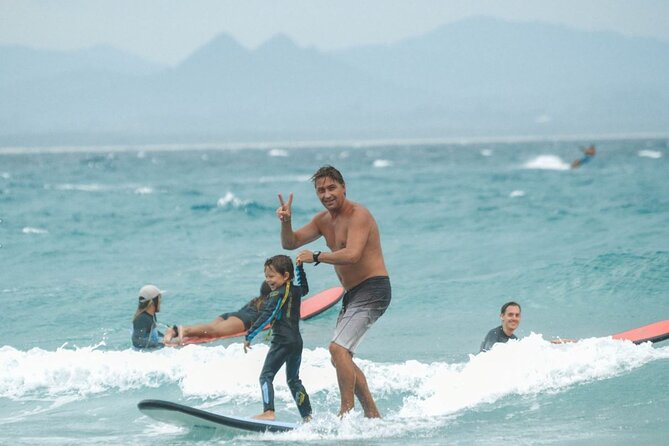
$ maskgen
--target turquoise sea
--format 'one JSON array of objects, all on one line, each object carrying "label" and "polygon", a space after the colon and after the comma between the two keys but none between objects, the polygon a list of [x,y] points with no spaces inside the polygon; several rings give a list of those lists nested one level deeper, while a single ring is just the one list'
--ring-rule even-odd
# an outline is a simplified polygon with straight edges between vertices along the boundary
[{"label": "turquoise sea", "polygon": [[[669,317],[669,139],[628,139],[576,140],[572,139],[459,142],[409,142],[112,147],[0,148],[0,443],[15,445],[185,445],[208,444],[420,445],[547,444],[592,445],[666,444],[669,433],[669,342],[636,345],[606,336]],[[166,290],[159,322],[185,324],[211,320],[222,312],[236,310],[256,293],[263,278],[263,259],[282,251],[276,217],[277,193],[294,193],[293,222],[300,226],[322,208],[308,179],[323,164],[335,164],[346,178],[348,197],[367,206],[377,219],[393,288],[392,306],[367,335],[356,355],[385,418],[366,421],[358,410],[341,422],[337,419],[338,389],[327,351],[339,306],[302,325],[305,346],[301,374],[315,410],[314,423],[286,434],[190,431],[152,421],[135,408],[139,400],[164,399],[227,414],[249,416],[261,412],[258,377],[267,347],[260,343],[245,355],[239,342],[229,341],[142,353],[130,349],[130,328],[140,286],[151,282]],[[488,330],[498,325],[499,306],[512,298],[524,306],[518,340],[478,355],[478,347]],[[286,422],[299,419],[281,373],[276,380],[278,418]],[[313,291],[338,285],[330,265],[306,266]],[[578,170],[567,168],[582,146],[592,143],[599,149],[594,160]],[[579,338],[578,344],[554,345],[545,341],[556,337]],[[325,250],[321,239],[308,247]]]}]

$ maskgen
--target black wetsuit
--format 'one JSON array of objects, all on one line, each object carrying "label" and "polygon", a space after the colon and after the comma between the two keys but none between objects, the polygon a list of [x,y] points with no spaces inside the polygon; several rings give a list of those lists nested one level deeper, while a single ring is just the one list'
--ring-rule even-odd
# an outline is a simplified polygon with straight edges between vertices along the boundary
[{"label": "black wetsuit", "polygon": [[504,332],[501,325],[500,326],[489,331],[487,335],[482,343],[480,348],[480,352],[490,350],[495,343],[506,343],[510,339],[517,339],[516,335],[507,336]]},{"label": "black wetsuit", "polygon": [[243,322],[245,330],[248,330],[252,325],[258,318],[260,314],[260,312],[256,306],[254,300],[250,301],[243,307],[237,311],[222,314],[219,316],[225,320],[232,316],[239,318]]},{"label": "black wetsuit", "polygon": [[157,330],[157,319],[155,314],[151,315],[145,312],[141,312],[133,321],[133,325],[132,342],[134,347],[140,349],[155,349],[162,348],[164,345],[162,341],[163,334]]},{"label": "black wetsuit", "polygon": [[299,372],[303,347],[303,343],[299,328],[301,298],[308,293],[308,285],[302,264],[296,268],[296,284],[290,283],[290,288],[287,298],[283,301],[286,289],[285,285],[269,294],[260,315],[249,330],[245,340],[250,342],[257,336],[268,323],[272,323],[272,340],[260,376],[260,382],[262,394],[264,411],[274,411],[274,398],[273,379],[280,368],[285,362],[287,383],[299,410],[300,414],[303,418],[310,416],[312,411],[308,395],[299,377]]}]

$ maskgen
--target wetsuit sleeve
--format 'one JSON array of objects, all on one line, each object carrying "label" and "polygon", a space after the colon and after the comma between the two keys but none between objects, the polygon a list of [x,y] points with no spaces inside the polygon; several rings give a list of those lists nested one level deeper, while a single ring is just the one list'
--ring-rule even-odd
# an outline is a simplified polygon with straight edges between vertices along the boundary
[{"label": "wetsuit sleeve", "polygon": [[303,264],[299,264],[296,268],[296,285],[300,288],[301,292],[301,296],[305,296],[309,293],[309,288],[305,271],[304,270]]},{"label": "wetsuit sleeve", "polygon": [[482,343],[480,348],[480,352],[483,352],[491,349],[494,344],[495,344],[497,340],[497,336],[495,334],[495,329],[494,329],[490,331],[489,331]]},{"label": "wetsuit sleeve", "polygon": [[280,308],[281,298],[283,295],[284,289],[283,287],[278,290],[276,290],[269,294],[258,317],[249,329],[246,336],[246,340],[250,342],[262,331],[264,327],[272,321],[276,316]]}]

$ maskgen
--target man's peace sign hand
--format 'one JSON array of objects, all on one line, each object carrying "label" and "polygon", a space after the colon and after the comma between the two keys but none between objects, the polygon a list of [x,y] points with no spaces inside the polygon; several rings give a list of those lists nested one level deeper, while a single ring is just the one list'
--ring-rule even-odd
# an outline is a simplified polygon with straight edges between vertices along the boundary
[{"label": "man's peace sign hand", "polygon": [[279,192],[278,197],[280,204],[276,212],[277,216],[281,222],[289,222],[291,219],[291,209],[293,198],[293,193],[290,193],[289,198],[287,203],[285,202],[281,193]]}]

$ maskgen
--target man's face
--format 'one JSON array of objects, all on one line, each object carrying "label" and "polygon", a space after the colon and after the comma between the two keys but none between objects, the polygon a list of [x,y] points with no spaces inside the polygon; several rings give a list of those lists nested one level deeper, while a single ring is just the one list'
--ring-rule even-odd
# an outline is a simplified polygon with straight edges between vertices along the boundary
[{"label": "man's face", "polygon": [[328,177],[316,179],[315,188],[316,192],[319,199],[323,205],[327,210],[334,210],[339,208],[344,203],[346,190],[344,186]]},{"label": "man's face", "polygon": [[502,322],[502,327],[504,331],[508,333],[512,333],[518,328],[521,318],[521,311],[519,307],[514,305],[511,305],[506,308],[505,313],[501,314],[500,318]]}]

